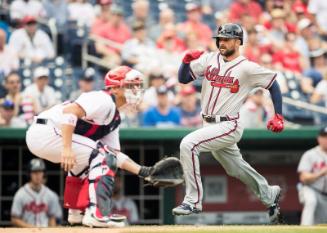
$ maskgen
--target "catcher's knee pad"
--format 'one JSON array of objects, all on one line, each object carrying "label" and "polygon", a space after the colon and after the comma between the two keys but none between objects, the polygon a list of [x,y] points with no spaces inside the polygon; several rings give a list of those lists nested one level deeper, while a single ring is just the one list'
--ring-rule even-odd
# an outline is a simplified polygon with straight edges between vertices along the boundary
[{"label": "catcher's knee pad", "polygon": [[[100,142],[98,142],[97,145],[97,149],[94,149],[92,153],[96,154],[100,153],[104,155],[105,157],[105,162],[110,169],[114,172],[118,171],[117,170],[117,158],[115,154],[105,145]],[[96,157],[95,155],[94,157]]]}]

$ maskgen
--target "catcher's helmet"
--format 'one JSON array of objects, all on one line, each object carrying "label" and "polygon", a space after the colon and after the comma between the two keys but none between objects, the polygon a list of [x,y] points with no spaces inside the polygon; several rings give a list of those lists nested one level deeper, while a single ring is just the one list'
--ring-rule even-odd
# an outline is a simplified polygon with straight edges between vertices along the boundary
[{"label": "catcher's helmet", "polygon": [[143,74],[138,71],[127,66],[120,66],[118,67],[113,69],[108,72],[105,76],[105,88],[118,87],[122,87],[127,84],[142,84],[143,82]]},{"label": "catcher's helmet", "polygon": [[35,158],[31,160],[29,164],[29,170],[30,172],[39,171],[45,171],[45,164],[43,160],[41,159],[39,159]]},{"label": "catcher's helmet", "polygon": [[235,38],[240,39],[241,43],[242,46],[243,42],[243,31],[242,27],[238,24],[232,23],[227,23],[218,27],[217,34],[212,37],[215,38],[218,40],[220,39],[218,38]]}]

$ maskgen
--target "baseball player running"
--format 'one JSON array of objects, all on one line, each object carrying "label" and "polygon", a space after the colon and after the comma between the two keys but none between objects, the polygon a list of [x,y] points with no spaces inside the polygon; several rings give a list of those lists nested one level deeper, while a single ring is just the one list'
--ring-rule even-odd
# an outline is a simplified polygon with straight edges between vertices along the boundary
[{"label": "baseball player running", "polygon": [[[64,206],[70,208],[68,221],[73,224],[81,223],[87,226],[101,227],[122,226],[120,222],[115,222],[109,217],[115,172],[117,167],[128,171],[141,177],[145,177],[149,175],[151,168],[138,165],[126,155],[120,152],[119,133],[120,116],[118,110],[127,105],[133,105],[140,102],[142,95],[143,74],[126,66],[120,66],[108,72],[105,77],[105,90],[88,92],[80,95],[75,102],[65,102],[55,106],[43,112],[35,118],[34,122],[27,131],[26,142],[30,151],[39,157],[61,165],[65,171],[69,171],[66,181],[64,200]],[[111,94],[115,97],[116,105],[112,99]]]},{"label": "baseball player running", "polygon": [[266,180],[243,159],[236,142],[241,139],[243,129],[239,122],[239,110],[246,97],[253,88],[260,87],[269,89],[274,106],[275,114],[266,127],[273,132],[281,132],[285,126],[282,114],[282,98],[279,86],[275,80],[276,74],[270,70],[264,68],[240,55],[239,48],[243,43],[243,30],[239,24],[228,23],[219,27],[215,37],[218,51],[203,54],[203,51],[191,51],[187,52],[180,67],[178,76],[180,82],[185,84],[204,76],[202,83],[201,99],[202,115],[204,123],[204,127],[193,132],[184,137],[180,145],[180,159],[184,169],[186,188],[186,194],[182,204],[172,210],[174,215],[187,215],[202,212],[202,205],[203,191],[200,174],[199,156],[201,152],[211,151],[214,157],[224,168],[228,175],[238,178],[250,188],[268,209],[271,223],[278,223],[280,214],[278,203],[281,191],[280,186],[269,186]]}]

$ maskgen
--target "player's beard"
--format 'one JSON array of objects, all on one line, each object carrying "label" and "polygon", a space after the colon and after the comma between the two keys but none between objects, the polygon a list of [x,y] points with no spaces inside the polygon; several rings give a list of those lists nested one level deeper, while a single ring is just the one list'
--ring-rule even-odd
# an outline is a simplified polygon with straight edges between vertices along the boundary
[{"label": "player's beard", "polygon": [[223,56],[228,57],[232,56],[235,52],[235,49],[230,49],[224,48],[225,51],[221,51],[221,48],[219,48],[220,52]]}]

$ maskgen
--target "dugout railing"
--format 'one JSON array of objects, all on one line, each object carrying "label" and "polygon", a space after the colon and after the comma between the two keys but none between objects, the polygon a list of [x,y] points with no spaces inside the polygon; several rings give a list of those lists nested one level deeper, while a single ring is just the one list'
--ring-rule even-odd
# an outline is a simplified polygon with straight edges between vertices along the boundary
[{"label": "dugout railing", "polygon": [[[282,204],[283,210],[290,222],[297,223],[299,219],[300,206],[297,200],[296,187],[297,178],[296,167],[302,153],[316,144],[317,128],[286,129],[282,134],[275,134],[263,129],[253,129],[245,130],[239,146],[246,160],[262,173],[275,183],[282,183],[287,191]],[[10,210],[14,192],[28,180],[27,165],[29,160],[33,157],[27,149],[25,142],[25,129],[13,129],[1,128],[0,133],[0,226],[10,226]],[[122,150],[137,162],[146,165],[151,165],[164,156],[178,156],[179,143],[186,134],[192,131],[192,129],[176,128],[170,129],[136,128],[121,129],[120,133]],[[171,214],[171,210],[180,200],[183,194],[183,188],[158,189],[150,187],[144,187],[143,181],[136,176],[124,172],[122,175],[124,195],[132,198],[138,206],[140,218],[139,224],[172,224],[176,220]],[[245,199],[246,191],[238,189],[244,186],[227,177],[220,166],[208,155],[201,156],[201,170],[205,181],[207,177],[216,177],[216,175],[227,180],[225,186],[212,186],[218,190],[225,190],[226,197],[225,202],[215,202],[209,201],[203,205],[208,212],[235,212],[240,213],[250,211],[266,211],[263,207],[250,197],[249,200]],[[58,193],[62,202],[64,183],[64,173],[58,165],[47,163],[47,185]],[[239,198],[248,203],[239,204]],[[222,220],[216,220],[218,224],[225,222]],[[205,190],[211,193],[209,185]],[[244,191],[244,195],[239,193]]]}]

